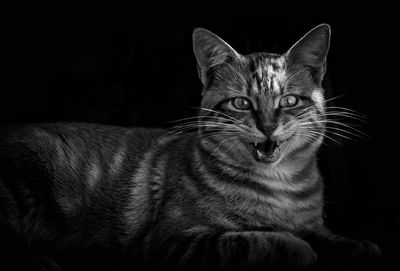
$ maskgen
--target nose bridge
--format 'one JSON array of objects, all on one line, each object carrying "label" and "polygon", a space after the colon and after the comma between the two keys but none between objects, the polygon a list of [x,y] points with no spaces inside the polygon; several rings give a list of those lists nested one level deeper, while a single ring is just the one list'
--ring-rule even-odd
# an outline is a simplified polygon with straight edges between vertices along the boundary
[{"label": "nose bridge", "polygon": [[273,103],[270,99],[269,101],[263,101],[265,102],[264,106],[259,106],[260,110],[258,110],[257,115],[257,125],[259,130],[261,131],[269,138],[277,127],[277,120],[275,111]]}]

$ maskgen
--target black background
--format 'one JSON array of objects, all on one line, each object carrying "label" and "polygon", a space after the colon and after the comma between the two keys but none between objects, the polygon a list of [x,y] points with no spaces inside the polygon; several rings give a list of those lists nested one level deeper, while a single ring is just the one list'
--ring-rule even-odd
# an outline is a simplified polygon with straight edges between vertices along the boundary
[{"label": "black background", "polygon": [[320,166],[326,181],[326,221],[335,232],[358,238],[368,238],[375,241],[382,249],[387,268],[398,263],[400,216],[400,191],[396,188],[399,181],[399,139],[397,130],[399,111],[397,96],[398,88],[398,31],[393,23],[397,20],[390,12],[390,8],[352,9],[336,4],[335,11],[329,6],[316,11],[301,11],[294,8],[290,13],[284,5],[277,9],[255,5],[250,10],[239,8],[235,11],[205,11],[199,16],[192,16],[193,10],[165,14],[136,10],[131,14],[85,12],[80,14],[70,13],[62,15],[57,12],[27,12],[10,19],[6,27],[7,37],[2,40],[6,47],[2,53],[7,58],[5,82],[9,83],[2,88],[0,102],[1,123],[63,121],[79,121],[127,126],[171,127],[170,121],[194,115],[201,98],[201,84],[197,76],[195,57],[192,52],[191,33],[195,27],[204,27],[217,34],[229,43],[239,52],[244,54],[260,51],[282,53],[310,29],[319,23],[329,23],[332,28],[331,48],[328,58],[328,71],[325,83],[328,98],[345,94],[336,100],[334,105],[347,107],[367,115],[368,119],[360,129],[369,136],[352,141],[336,139],[341,141],[340,145],[328,141],[321,151]]}]

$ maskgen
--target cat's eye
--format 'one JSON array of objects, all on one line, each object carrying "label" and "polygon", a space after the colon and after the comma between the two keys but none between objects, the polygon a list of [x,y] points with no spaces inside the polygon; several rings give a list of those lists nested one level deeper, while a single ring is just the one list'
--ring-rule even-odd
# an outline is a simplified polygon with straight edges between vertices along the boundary
[{"label": "cat's eye", "polygon": [[237,97],[233,99],[232,98],[231,102],[234,108],[238,110],[247,110],[251,109],[252,106],[250,101],[246,98],[241,97]]},{"label": "cat's eye", "polygon": [[294,95],[287,95],[283,97],[282,97],[279,103],[280,107],[285,108],[292,107],[296,106],[299,102],[299,97]]}]

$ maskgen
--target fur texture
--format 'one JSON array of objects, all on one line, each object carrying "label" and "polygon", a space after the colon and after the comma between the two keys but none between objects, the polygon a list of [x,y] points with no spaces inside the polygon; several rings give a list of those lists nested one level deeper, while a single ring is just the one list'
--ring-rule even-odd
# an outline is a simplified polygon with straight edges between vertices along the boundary
[{"label": "fur texture", "polygon": [[32,247],[44,247],[61,252],[71,246],[118,249],[129,256],[137,267],[140,263],[143,268],[212,269],[231,270],[235,269],[272,270],[310,266],[334,247],[351,247],[346,254],[373,255],[380,253],[375,245],[365,242],[361,243],[331,234],[323,224],[323,183],[317,167],[316,153],[324,138],[327,118],[322,82],[325,71],[330,38],[330,28],[326,25],[320,25],[310,31],[283,55],[260,53],[241,55],[219,37],[205,29],[196,29],[193,34],[194,51],[198,62],[200,80],[205,84],[198,117],[187,119],[169,132],[155,129],[126,128],[77,123],[64,123],[25,125],[2,128],[0,143],[0,222]]}]

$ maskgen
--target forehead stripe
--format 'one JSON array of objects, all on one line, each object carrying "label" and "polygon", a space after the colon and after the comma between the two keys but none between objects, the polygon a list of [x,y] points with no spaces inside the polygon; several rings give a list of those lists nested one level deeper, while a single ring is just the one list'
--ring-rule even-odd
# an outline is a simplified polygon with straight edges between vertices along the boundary
[{"label": "forehead stripe", "polygon": [[268,59],[258,57],[251,60],[251,70],[253,74],[252,78],[253,83],[249,84],[250,89],[251,93],[256,94],[264,94],[268,93],[275,94],[280,94],[283,92],[282,85],[286,78],[286,73],[284,65],[284,57],[272,58],[266,58]]}]

